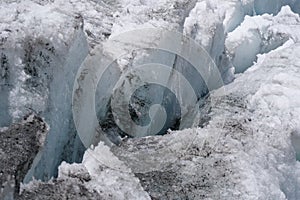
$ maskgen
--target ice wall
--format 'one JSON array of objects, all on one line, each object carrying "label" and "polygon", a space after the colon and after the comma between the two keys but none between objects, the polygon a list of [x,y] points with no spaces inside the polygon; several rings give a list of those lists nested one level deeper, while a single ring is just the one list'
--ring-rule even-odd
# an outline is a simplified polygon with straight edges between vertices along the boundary
[{"label": "ice wall", "polygon": [[297,160],[300,161],[300,136],[298,131],[294,131],[291,136],[291,140],[293,147],[295,151],[296,157]]},{"label": "ice wall", "polygon": [[[221,72],[223,74],[224,82],[227,83],[232,82],[234,69],[230,56],[227,51],[227,47],[225,47],[225,39],[230,46],[231,41],[225,38],[230,37],[231,32],[236,32],[235,29],[244,21],[245,15],[247,22],[248,16],[261,15],[267,13],[276,14],[280,11],[282,6],[286,5],[290,5],[292,9],[296,11],[299,4],[299,1],[289,0],[284,0],[266,1],[262,0],[234,1],[211,1],[207,0],[205,1],[199,1],[191,11],[189,15],[185,20],[183,33],[193,38],[206,48],[215,61]],[[256,51],[255,48],[259,48],[260,42],[254,39],[249,46],[253,46],[253,51]],[[249,57],[243,57],[245,60],[245,64],[253,63],[253,56],[250,51]],[[274,48],[281,45],[277,39],[277,45],[274,41]],[[248,37],[259,37],[254,34],[261,34],[254,31],[253,35]],[[245,49],[246,46],[241,45],[240,48]],[[236,69],[237,73],[243,70]],[[284,41],[286,38],[280,38]]]},{"label": "ice wall", "polygon": [[[112,133],[118,130],[114,129],[117,125],[127,134],[132,137],[139,137],[156,134],[164,134],[169,128],[173,128],[177,123],[184,128],[190,127],[193,122],[191,112],[197,112],[197,101],[207,93],[207,87],[216,88],[221,78],[216,67],[209,58],[207,52],[195,44],[193,40],[189,40],[177,32],[167,31],[163,31],[159,29],[141,29],[125,34],[120,34],[118,38],[112,39],[102,45],[107,48],[94,50],[83,64],[83,67],[78,75],[78,84],[74,88],[74,115],[83,116],[75,119],[81,133],[85,133],[84,137],[88,145],[95,130],[92,117],[93,113],[93,93],[94,88],[89,88],[100,79],[97,98],[99,109],[100,120],[104,117],[105,122],[100,121],[100,125]],[[155,104],[158,104],[164,107],[166,115],[166,122],[162,117],[161,113],[154,113],[154,117],[151,119],[151,127],[147,127],[151,113],[150,107]],[[132,110],[139,115],[138,119],[132,123],[132,116],[127,115],[129,109],[128,104],[132,105]],[[128,52],[134,54],[133,58],[121,58],[118,56]],[[120,69],[118,65],[118,61],[123,59],[128,62],[121,61],[127,65]],[[209,86],[206,87],[201,75],[207,74],[206,81]],[[101,63],[101,58],[111,59],[111,61],[107,61],[108,65]],[[152,124],[155,120],[158,123],[165,123],[160,131],[158,124]],[[92,80],[90,85],[86,80]],[[120,122],[120,124],[113,124],[113,119],[116,123]],[[110,119],[105,119],[107,114]],[[151,49],[149,53],[146,48]],[[157,132],[150,130],[157,129]],[[90,132],[91,137],[87,138]],[[157,40],[157,36],[162,37]],[[133,39],[132,35],[136,35]]]},{"label": "ice wall", "polygon": [[0,97],[1,95],[0,104],[0,111],[1,109],[0,116],[0,127],[7,126],[11,123],[11,118],[8,111],[9,105],[9,98],[8,100],[9,95],[9,91],[11,87],[11,81],[10,77],[11,72],[10,65],[7,60],[11,60],[8,57],[8,53],[4,52],[1,52],[0,57]]},{"label": "ice wall", "polygon": [[299,16],[291,11],[290,7],[287,6],[282,8],[280,12],[274,17],[271,15],[266,14],[262,16],[254,16],[252,17],[246,16],[245,19],[240,26],[230,33],[229,33],[225,43],[226,49],[230,58],[237,74],[245,71],[248,68],[253,65],[253,63],[256,59],[257,54],[263,54],[268,52],[284,44],[289,39],[294,42],[299,42]]},{"label": "ice wall", "polygon": [[[72,95],[72,87],[74,83],[76,73],[87,53],[88,46],[87,45],[85,36],[82,31],[78,31],[73,40],[63,61],[62,65],[53,72],[53,79],[49,87],[49,102],[47,106],[52,111],[42,114],[45,118],[51,128],[50,133],[47,139],[47,143],[45,144],[41,159],[36,167],[34,171],[34,176],[39,177],[44,177],[46,180],[57,173],[52,171],[59,165],[62,160],[69,161],[67,162],[81,161],[81,156],[84,150],[80,140],[77,136],[73,121],[71,109]],[[49,157],[53,158],[50,161]]]},{"label": "ice wall", "polygon": [[[185,1],[180,2],[158,1],[155,5],[148,2],[125,1],[120,3],[123,4],[119,14],[119,20],[113,25],[111,38],[117,36],[123,32],[138,28],[136,29],[149,28],[166,28],[169,30],[182,32],[182,25],[186,16],[192,8],[195,2]],[[169,52],[159,51],[146,52],[142,49],[139,49],[131,54],[124,56],[120,54],[119,59],[105,75],[103,79],[99,82],[97,90],[97,111],[101,126],[113,135],[113,132],[117,132],[124,135],[114,122],[111,116],[110,97],[119,92],[116,91],[112,93],[114,84],[133,67],[145,63],[156,63],[168,66],[172,69],[172,66],[182,66],[180,59],[176,60],[176,55]],[[166,91],[163,89],[158,92],[153,92],[151,100],[146,97],[146,101],[152,102],[150,104],[156,103],[161,104],[163,100]],[[146,110],[136,110],[137,112],[141,112],[143,117],[136,121],[137,124],[147,124],[149,121],[149,110],[145,109]],[[129,88],[133,88],[136,83],[128,83],[132,80],[125,80],[127,85],[119,89],[119,91],[130,94],[131,92]],[[165,127],[157,133],[164,134],[168,128],[172,127],[177,122],[174,122],[176,117],[171,118]],[[169,73],[164,74],[160,72],[165,82],[174,82],[176,78]],[[206,88],[200,76],[198,86],[199,90],[203,90],[197,94],[200,96],[206,91]],[[178,113],[179,109],[178,106],[173,107],[172,103],[169,103],[165,108],[171,112],[169,113]],[[176,84],[173,89],[178,91],[174,96],[184,99],[180,93],[178,88],[181,87]],[[140,90],[140,94],[136,94],[143,96],[144,91]],[[147,134],[141,131],[140,136],[147,135]],[[142,103],[140,102],[135,102],[137,107]],[[187,66],[186,75],[190,72]],[[131,16],[138,16],[139,20],[138,20]],[[168,42],[174,42],[170,37]],[[132,97],[133,102],[138,99],[136,98]],[[164,20],[161,20],[160,16],[164,16]],[[193,84],[197,84],[195,79]],[[173,97],[173,102],[177,101]],[[150,75],[151,68],[148,73]]]},{"label": "ice wall", "polygon": [[[1,66],[0,64],[1,77],[0,86],[1,104],[0,125],[4,126],[8,124],[12,121],[18,121],[24,116],[30,113],[35,113],[44,118],[50,128],[49,134],[43,150],[39,153],[41,160],[37,157],[34,163],[38,165],[32,168],[27,177],[34,175],[36,178],[47,179],[56,174],[58,166],[63,159],[69,162],[80,161],[84,149],[81,144],[80,140],[76,137],[76,133],[72,118],[71,109],[71,102],[72,88],[76,72],[88,51],[88,45],[82,27],[83,23],[79,16],[66,14],[56,10],[51,7],[46,7],[30,2],[23,2],[0,5],[2,11],[1,16],[2,20],[0,26],[0,38],[1,44],[0,54]],[[27,11],[26,7],[31,7]]]}]

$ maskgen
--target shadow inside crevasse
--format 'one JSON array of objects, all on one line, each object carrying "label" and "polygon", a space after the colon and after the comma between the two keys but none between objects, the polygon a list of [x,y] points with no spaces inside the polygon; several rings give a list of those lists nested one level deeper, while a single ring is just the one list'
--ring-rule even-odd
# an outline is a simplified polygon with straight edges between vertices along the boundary
[{"label": "shadow inside crevasse", "polygon": [[300,161],[300,134],[297,132],[293,132],[291,135],[291,140],[293,147],[295,151],[296,159],[298,161]]},{"label": "shadow inside crevasse", "polygon": [[[127,72],[120,72],[118,64],[115,60],[106,70],[100,79],[95,97],[97,115],[100,127],[112,143],[117,144],[121,143],[121,138],[126,137],[140,137],[153,135],[149,128],[143,130],[146,132],[135,132],[134,126],[148,127],[160,126],[152,122],[158,121],[162,121],[163,117],[157,112],[153,118],[150,117],[150,108],[155,105],[160,105],[166,111],[166,118],[163,127],[154,135],[163,135],[167,133],[169,129],[178,131],[180,127],[187,128],[191,127],[190,122],[194,120],[193,115],[188,113],[182,113],[182,110],[189,110],[191,106],[198,110],[196,103],[190,105],[192,93],[196,96],[198,102],[209,92],[202,77],[194,66],[180,56],[177,56],[170,52],[162,50],[145,49],[140,51],[140,53],[145,52],[147,56],[138,59],[134,62],[127,64],[126,68]],[[160,74],[165,74],[159,76],[159,80],[154,83],[145,82],[141,81],[146,77],[151,76],[151,70],[154,70],[157,65],[161,66],[169,72],[161,71]],[[153,68],[148,70],[150,73],[144,73],[141,78],[139,72],[131,69],[138,69],[144,65],[144,63],[153,63]],[[116,124],[116,116],[118,117],[121,124],[129,128],[125,130],[133,130],[126,134],[123,129]],[[112,96],[119,101],[116,102],[122,102],[117,106],[113,106],[118,109],[112,113]],[[189,88],[183,83],[183,78],[188,81],[191,91],[187,90]],[[119,87],[114,88],[119,79],[123,80]],[[129,97],[129,103],[120,99],[127,99],[124,97]],[[127,108],[130,116],[125,116]],[[183,76],[179,77],[175,72]],[[181,119],[184,115],[185,120]],[[129,88],[135,88],[133,91]],[[120,97],[116,96],[120,93]],[[120,108],[124,105],[124,109]]]}]

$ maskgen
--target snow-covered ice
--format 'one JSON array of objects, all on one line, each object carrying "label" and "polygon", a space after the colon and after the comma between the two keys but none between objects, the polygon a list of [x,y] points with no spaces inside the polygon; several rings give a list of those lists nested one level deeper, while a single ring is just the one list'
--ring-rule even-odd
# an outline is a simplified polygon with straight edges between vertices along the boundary
[{"label": "snow-covered ice", "polygon": [[[26,115],[33,112],[41,116],[49,126],[49,132],[43,150],[37,156],[31,169],[27,175],[26,182],[33,176],[39,179],[49,180],[53,175],[59,175],[48,182],[33,181],[21,187],[20,199],[44,199],[58,189],[55,198],[110,199],[277,199],[299,200],[300,196],[300,78],[300,16],[293,12],[300,12],[300,0],[183,0],[179,1],[169,0],[150,1],[126,0],[101,1],[97,0],[27,0],[21,1],[5,0],[0,3],[0,125],[7,127],[13,122],[18,122]],[[105,51],[107,40],[128,31],[145,28],[159,28],[178,32],[193,39],[204,47],[215,62],[226,85],[210,94],[214,101],[209,98],[204,98],[200,108],[202,116],[198,128],[192,128],[179,131],[169,131],[166,135],[123,139],[116,142],[120,146],[107,147],[102,142],[84,152],[84,148],[75,131],[71,108],[73,84],[77,70],[87,54],[92,56],[95,51]],[[100,93],[111,87],[111,83],[127,72],[133,66],[146,61],[179,66],[187,66],[175,56],[164,52],[139,51],[122,57],[116,63],[117,68],[102,82],[97,93],[103,99],[97,107],[100,119],[110,114],[108,104],[111,93]],[[177,76],[160,73],[170,81],[178,81]],[[206,90],[203,80],[197,80],[198,86],[204,94]],[[114,124],[111,130],[113,139],[119,133]],[[158,91],[152,96],[155,100],[162,98]],[[172,89],[179,91],[180,87],[174,84]],[[70,164],[61,161],[73,162],[77,161],[82,163]],[[220,96],[221,90],[226,92],[226,96]],[[10,128],[0,128],[2,133]],[[120,90],[127,92],[127,86]],[[179,97],[184,101],[185,94]],[[125,52],[126,48],[117,51]]]},{"label": "snow-covered ice", "polygon": [[259,16],[246,16],[242,24],[233,31],[229,33],[226,39],[225,44],[227,50],[232,60],[232,63],[237,73],[243,72],[249,67],[253,65],[253,63],[256,59],[257,54],[261,54],[266,53],[281,46],[284,43],[290,39],[295,42],[299,42],[300,20],[299,15],[292,12],[289,6],[284,6],[281,10],[274,18],[272,15],[266,14]]}]

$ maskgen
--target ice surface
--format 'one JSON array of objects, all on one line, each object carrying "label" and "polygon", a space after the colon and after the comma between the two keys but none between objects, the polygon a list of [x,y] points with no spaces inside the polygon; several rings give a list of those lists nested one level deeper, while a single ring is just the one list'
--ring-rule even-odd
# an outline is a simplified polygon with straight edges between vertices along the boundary
[{"label": "ice surface", "polygon": [[[220,199],[299,199],[299,180],[300,166],[296,159],[297,143],[299,123],[299,102],[298,94],[300,90],[299,64],[299,44],[294,44],[271,52],[259,58],[258,63],[243,74],[237,77],[234,82],[226,86],[227,96],[216,101],[209,114],[211,118],[209,125],[202,129],[194,129],[177,132],[172,132],[168,135],[161,137],[150,137],[143,139],[130,140],[119,147],[115,147],[111,150],[131,168],[145,182],[141,183],[153,198],[173,198],[168,196],[171,192],[176,196],[183,195],[179,192],[181,188],[189,188],[192,183],[199,186],[194,190],[188,190],[187,196],[197,198],[202,194],[205,198]],[[178,178],[175,184],[168,177],[170,176]],[[199,189],[201,185],[205,185],[205,189]],[[168,182],[175,187],[169,188]],[[210,163],[216,163],[210,167]],[[204,182],[200,180],[204,176]],[[234,190],[230,187],[234,185]],[[213,94],[217,95],[218,91]]]},{"label": "ice surface", "polygon": [[[173,198],[212,199],[286,199],[299,200],[300,166],[296,159],[298,144],[300,103],[298,96],[300,89],[300,62],[299,57],[300,44],[291,43],[261,56],[253,67],[237,77],[234,82],[226,86],[226,96],[219,97],[212,105],[208,104],[210,108],[206,114],[210,116],[209,124],[201,128],[197,128],[174,132],[161,136],[132,139],[123,142],[120,146],[116,146],[110,149],[101,144],[93,150],[88,150],[85,154],[83,164],[75,165],[61,164],[59,180],[71,181],[66,177],[86,177],[87,170],[92,181],[83,181],[84,185],[91,190],[101,190],[104,195],[114,192],[115,195],[124,195],[123,180],[132,184],[138,184],[136,177],[140,178],[140,183],[152,198],[167,199]],[[24,191],[36,191],[42,188],[43,183],[36,186],[25,186]],[[130,190],[128,190],[134,196],[144,194],[139,190]],[[116,192],[110,188],[119,187]],[[59,185],[50,181],[50,185]],[[211,94],[218,95],[218,90]],[[109,189],[105,183],[111,184]],[[98,180],[106,180],[99,183]]]},{"label": "ice surface", "polygon": [[139,179],[135,177],[130,168],[129,168],[112,153],[107,146],[102,143],[98,143],[100,144],[93,150],[87,150],[83,159],[83,164],[87,169],[91,176],[91,180],[88,184],[88,187],[95,189],[99,192],[104,189],[113,196],[112,199],[120,199],[125,197],[128,199],[150,199],[148,194],[144,191],[140,184]]},{"label": "ice surface", "polygon": [[[77,69],[87,53],[88,49],[87,43],[83,31],[80,27],[82,22],[74,14],[70,21],[70,15],[61,12],[52,7],[45,7],[34,3],[30,1],[23,1],[19,3],[1,4],[1,18],[3,19],[0,24],[1,48],[2,61],[1,68],[5,70],[2,74],[5,78],[0,80],[4,83],[0,90],[2,95],[1,101],[5,107],[1,112],[1,125],[5,125],[11,121],[18,121],[24,116],[32,112],[36,113],[45,118],[50,127],[50,132],[47,139],[43,153],[42,159],[37,168],[30,173],[42,179],[48,179],[55,174],[55,169],[63,159],[67,159],[71,162],[76,160],[80,161],[80,156],[76,155],[80,148],[80,141],[76,137],[71,112],[71,90]],[[64,146],[69,143],[68,149]]]},{"label": "ice surface", "polygon": [[[206,99],[204,108],[208,110],[201,128],[194,128],[176,132],[171,131],[165,136],[150,137],[120,141],[121,146],[110,149],[101,143],[93,150],[87,150],[81,164],[68,164],[64,162],[60,166],[58,179],[45,183],[34,181],[24,187],[24,198],[30,197],[34,199],[37,191],[44,191],[39,193],[41,199],[58,190],[57,198],[67,197],[76,199],[83,193],[87,198],[144,199],[154,198],[229,199],[285,199],[298,200],[300,195],[299,133],[299,83],[300,50],[299,43],[299,17],[290,10],[300,12],[298,0],[277,0],[273,1],[249,0],[213,1],[209,0],[189,1],[139,1],[133,0],[111,1],[58,0],[50,1],[37,0],[11,1],[5,0],[0,3],[1,16],[0,31],[0,126],[7,126],[32,111],[42,115],[50,127],[50,132],[39,164],[38,157],[28,177],[34,174],[39,178],[47,179],[56,174],[57,167],[62,160],[73,161],[80,159],[81,144],[74,131],[71,112],[71,95],[73,80],[79,64],[88,52],[93,52],[98,44],[101,47],[109,37],[117,36],[123,32],[137,28],[161,28],[180,32],[200,43],[210,54],[219,68],[226,83],[234,82],[225,86],[228,95],[213,103]],[[161,52],[152,52],[151,57],[148,52],[143,51],[117,60],[117,68],[109,78],[102,80],[98,93],[107,102],[98,106],[98,113],[103,119],[109,110],[107,106],[111,93],[101,93],[102,89],[111,87],[110,81],[116,80],[133,65],[145,61],[156,61],[177,66],[184,63],[178,61],[174,55]],[[178,81],[177,77],[161,74],[173,81]],[[204,87],[203,81],[194,80],[200,88]],[[158,101],[161,97],[158,93],[153,96]],[[245,73],[234,76],[234,71]],[[185,101],[185,95],[180,95],[181,100]],[[281,7],[287,4],[292,7]],[[143,90],[139,95],[144,95]]]},{"label": "ice surface", "polygon": [[[300,165],[296,159],[298,146],[300,103],[299,99],[300,85],[300,58],[299,54],[300,45],[296,43],[290,43],[268,53],[260,56],[256,64],[244,73],[236,77],[234,82],[226,86],[226,96],[219,97],[210,107],[207,114],[212,119],[202,128],[197,128],[174,132],[162,136],[130,139],[110,149],[101,144],[93,150],[88,150],[85,155],[83,164],[73,165],[62,164],[59,177],[73,176],[87,171],[93,180],[84,184],[93,189],[100,190],[100,184],[103,192],[121,184],[121,189],[115,190],[115,195],[122,195],[124,185],[122,185],[124,179],[135,185],[137,180],[132,176],[132,172],[140,179],[140,183],[152,198],[166,199],[170,198],[215,199],[288,199],[295,200],[299,199]],[[142,194],[135,190],[129,190],[133,195]],[[211,94],[218,96],[218,89]],[[109,189],[103,183],[112,184]],[[106,180],[98,184],[97,180]],[[115,177],[120,177],[117,182]],[[34,192],[36,188],[31,188]]]},{"label": "ice surface", "polygon": [[[143,189],[140,184],[139,180],[126,165],[110,152],[109,148],[102,143],[101,143],[92,150],[90,149],[85,152],[84,158],[82,164],[68,164],[64,162],[60,165],[58,177],[56,181],[50,181],[47,183],[43,183],[36,181],[30,183],[22,186],[22,195],[18,198],[23,199],[40,199],[49,198],[47,194],[53,196],[50,198],[62,198],[62,196],[71,198],[82,199],[129,199],[146,200],[150,199],[149,195]],[[33,195],[38,191],[43,190],[43,192],[38,192],[38,195]],[[61,190],[61,192],[57,194],[55,190]]]},{"label": "ice surface", "polygon": [[280,46],[285,42],[290,39],[295,42],[299,42],[299,26],[300,20],[299,16],[291,11],[289,6],[287,6],[282,8],[280,12],[274,17],[271,15],[256,16],[252,17],[246,16],[245,19],[240,26],[233,31],[234,32],[229,33],[225,43],[226,49],[232,59],[232,63],[235,68],[235,71],[238,73],[244,72],[247,68],[251,66],[256,59],[256,55],[266,53]]},{"label": "ice surface", "polygon": [[[268,13],[277,14],[283,5],[291,5],[293,10],[298,4],[294,1],[260,1],[258,0],[254,1],[250,0],[240,1],[211,1],[207,0],[205,1],[199,1],[191,11],[184,24],[184,28],[183,32],[188,36],[193,38],[206,48],[215,61],[221,72],[223,74],[224,82],[227,83],[232,81],[233,77],[234,68],[228,60],[228,50],[227,46],[234,45],[230,38],[240,43],[237,46],[244,50],[247,44],[241,42],[243,36],[238,36],[238,31],[241,35],[241,30],[247,33],[245,24],[251,19],[249,16]],[[258,36],[255,34],[272,34],[263,30],[262,33],[257,33],[254,27],[252,35],[248,35],[249,39],[248,43],[253,50],[253,55],[251,54],[245,57],[242,50],[241,53],[240,60],[234,60],[233,65],[239,65],[235,63],[244,59],[245,65],[249,63],[248,68],[253,63],[256,51],[259,49],[260,42],[256,37],[265,37],[265,36]],[[295,14],[290,14],[293,16],[289,16],[287,8],[285,8],[273,23],[277,20],[279,24],[288,18],[296,17]],[[279,43],[285,40],[283,37],[281,41],[273,39],[274,36],[267,35],[274,40],[268,47],[273,49],[282,44]],[[236,72],[240,72],[247,67],[235,67]],[[258,16],[252,18],[258,20],[265,17]],[[243,21],[242,27],[235,30]],[[285,12],[287,16],[282,18]],[[262,19],[258,24],[263,23]],[[262,44],[266,49],[266,44]],[[279,30],[285,30],[285,27]],[[293,29],[291,26],[288,30]],[[262,24],[257,26],[264,26]],[[266,35],[265,40],[268,39]],[[296,25],[298,23],[294,21]],[[279,38],[279,32],[277,36]]]}]

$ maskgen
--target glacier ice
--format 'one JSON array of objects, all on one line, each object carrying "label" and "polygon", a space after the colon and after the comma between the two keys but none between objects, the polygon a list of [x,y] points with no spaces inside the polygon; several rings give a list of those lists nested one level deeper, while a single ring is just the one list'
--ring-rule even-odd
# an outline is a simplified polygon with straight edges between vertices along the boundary
[{"label": "glacier ice", "polygon": [[[137,176],[143,189],[153,198],[166,199],[178,197],[183,198],[202,199],[288,199],[295,200],[299,199],[300,163],[296,161],[295,137],[298,137],[300,105],[298,95],[300,91],[300,67],[299,44],[292,43],[260,56],[254,66],[236,78],[234,82],[226,86],[226,96],[222,96],[212,105],[207,114],[211,117],[210,123],[203,128],[197,128],[180,131],[171,131],[168,135],[161,136],[131,139],[125,141],[119,146],[115,146],[110,149],[101,143],[93,149],[87,151],[82,166],[61,164],[59,176],[81,177],[87,172],[97,180],[104,175],[101,170],[111,170],[115,171],[112,176],[116,175],[120,177],[125,173],[135,180]],[[33,187],[29,185],[24,187],[24,191],[32,195],[46,184],[57,185],[57,183],[38,183]],[[94,181],[83,181],[91,190],[97,189],[99,185],[93,185]],[[104,194],[108,194],[112,191],[104,185],[111,184],[110,179],[101,187]],[[116,194],[126,195],[125,190],[118,190]],[[137,191],[129,190],[136,195],[141,194]],[[210,95],[218,95],[217,89]],[[123,178],[114,184],[122,184]],[[105,166],[98,169],[97,165]],[[264,76],[268,72],[268,77]],[[136,176],[131,177],[132,173]]]},{"label": "glacier ice", "polygon": [[[25,115],[33,112],[38,114],[44,118],[50,127],[50,132],[47,138],[40,162],[36,161],[39,165],[31,172],[37,177],[44,179],[48,179],[55,174],[55,169],[63,159],[69,159],[70,162],[81,159],[76,153],[85,151],[76,135],[71,113],[71,90],[77,69],[87,53],[88,48],[85,36],[80,28],[83,24],[75,15],[72,21],[68,15],[55,10],[54,8],[41,6],[29,1],[28,2],[5,4],[1,5],[1,10],[3,10],[3,19],[1,25],[1,51],[2,58],[1,69],[4,69],[3,73],[4,79],[1,79],[1,102],[1,106],[5,106],[1,111],[1,126],[5,126],[11,121],[17,121]],[[26,10],[27,5],[32,9]],[[61,33],[62,26],[64,33]],[[52,156],[51,160],[47,159]]]},{"label": "glacier ice", "polygon": [[[97,125],[97,120],[93,111],[95,98],[93,93],[98,82],[99,81],[105,85],[110,84],[110,88],[101,86],[101,93],[96,99],[101,102],[101,106],[105,106],[110,103],[113,116],[115,121],[119,128],[129,136],[136,137],[159,134],[164,134],[169,128],[178,123],[181,129],[191,127],[193,124],[192,116],[197,115],[197,101],[207,93],[207,90],[212,90],[221,86],[222,80],[217,68],[204,49],[196,44],[193,40],[183,37],[179,32],[166,31],[162,31],[158,29],[141,29],[135,31],[124,33],[102,45],[110,47],[104,50],[100,49],[93,51],[91,56],[87,57],[79,71],[77,81],[74,87],[73,110],[75,122],[78,131],[85,145],[89,146],[94,137],[102,137],[101,133],[96,133]],[[113,59],[118,56],[136,49],[142,49],[145,48],[155,48],[160,51],[152,51],[153,54],[146,58],[135,58],[131,60],[135,65],[128,66],[120,73],[111,73],[111,71],[118,72],[118,67]],[[149,119],[147,115],[150,114],[154,104],[161,104],[167,112],[166,121],[160,128],[159,123],[165,122],[162,114],[153,112],[154,117],[149,126],[144,125]],[[130,101],[135,101],[130,104],[137,107],[145,101],[146,106],[142,106],[144,110],[137,108],[133,108],[139,113],[140,117],[141,126],[133,122],[128,112],[128,105]],[[106,66],[99,69],[97,61],[100,62],[99,66]],[[142,64],[135,66],[139,61]],[[110,94],[111,98],[105,96]],[[151,97],[147,97],[151,92]],[[166,58],[172,58],[167,61]],[[101,80],[103,76],[105,80]],[[152,123],[156,120],[157,123]],[[160,38],[156,39],[158,35]]]},{"label": "glacier ice", "polygon": [[252,17],[246,16],[242,24],[233,31],[229,33],[227,39],[226,37],[225,45],[229,55],[231,57],[232,63],[235,69],[235,72],[239,73],[243,72],[248,68],[253,65],[253,62],[256,61],[256,55],[266,53],[281,46],[284,43],[290,39],[295,42],[299,42],[299,23],[300,19],[299,16],[291,11],[290,7],[286,6],[281,8],[281,10],[275,17],[266,14],[261,16],[254,16]]},{"label": "glacier ice", "polygon": [[299,162],[300,160],[300,139],[299,132],[297,131],[293,131],[295,132],[292,132],[291,138],[292,144],[294,148],[296,156],[296,158]]},{"label": "glacier ice", "polygon": [[[300,166],[296,159],[295,150],[292,144],[296,142],[292,135],[298,129],[299,107],[299,44],[293,44],[263,55],[255,66],[236,78],[234,82],[226,86],[226,96],[219,99],[209,113],[211,119],[208,125],[202,129],[191,129],[175,132],[159,137],[152,137],[130,140],[118,147],[113,147],[112,151],[132,169],[142,181],[143,186],[153,198],[173,198],[172,194],[184,198],[239,199],[251,199],[255,198],[270,199],[299,199],[299,180]],[[186,194],[181,193],[182,189],[190,188],[197,185],[194,189],[185,190]],[[214,91],[212,95],[217,95],[218,91]],[[269,73],[266,79],[265,73]],[[221,120],[225,118],[225,123]],[[178,182],[173,180],[178,178]]]},{"label": "glacier ice", "polygon": [[[126,31],[138,28],[163,28],[180,32],[200,43],[209,53],[216,63],[227,85],[228,98],[220,98],[211,109],[209,100],[204,100],[208,120],[201,124],[202,128],[196,128],[179,131],[169,131],[163,136],[118,140],[119,146],[115,146],[110,150],[102,144],[85,153],[82,164],[62,164],[59,169],[58,178],[46,183],[34,181],[24,186],[23,198],[35,198],[35,191],[42,191],[39,198],[43,198],[55,190],[71,198],[77,198],[81,191],[88,198],[126,197],[139,199],[179,197],[183,198],[244,199],[262,198],[267,199],[299,199],[299,152],[299,68],[299,16],[293,13],[300,11],[299,0],[279,0],[271,1],[255,0],[213,1],[209,0],[189,1],[139,1],[133,0],[111,1],[56,0],[52,1],[34,0],[15,1],[5,0],[0,3],[1,14],[0,33],[0,126],[7,126],[32,111],[43,117],[50,127],[50,132],[43,150],[36,159],[34,166],[28,175],[28,181],[31,175],[47,180],[56,173],[57,167],[63,159],[69,162],[80,161],[84,149],[79,139],[75,134],[70,107],[72,86],[77,69],[87,53],[103,46],[108,39]],[[131,67],[142,61],[156,61],[169,64],[183,64],[172,55],[162,52],[141,52],[117,60],[115,69],[108,72],[114,74],[99,82],[97,96],[107,103],[97,102],[98,117],[105,120],[109,111],[108,106],[110,93],[100,93],[104,89],[111,88],[111,81],[115,81]],[[114,134],[119,131],[113,123],[110,130]],[[144,91],[140,91],[137,97],[145,97]],[[199,88],[205,88],[203,82],[199,80]],[[162,94],[157,94],[155,100],[159,100]],[[234,71],[244,73],[235,76]],[[118,138],[113,135],[112,140]]]}]

